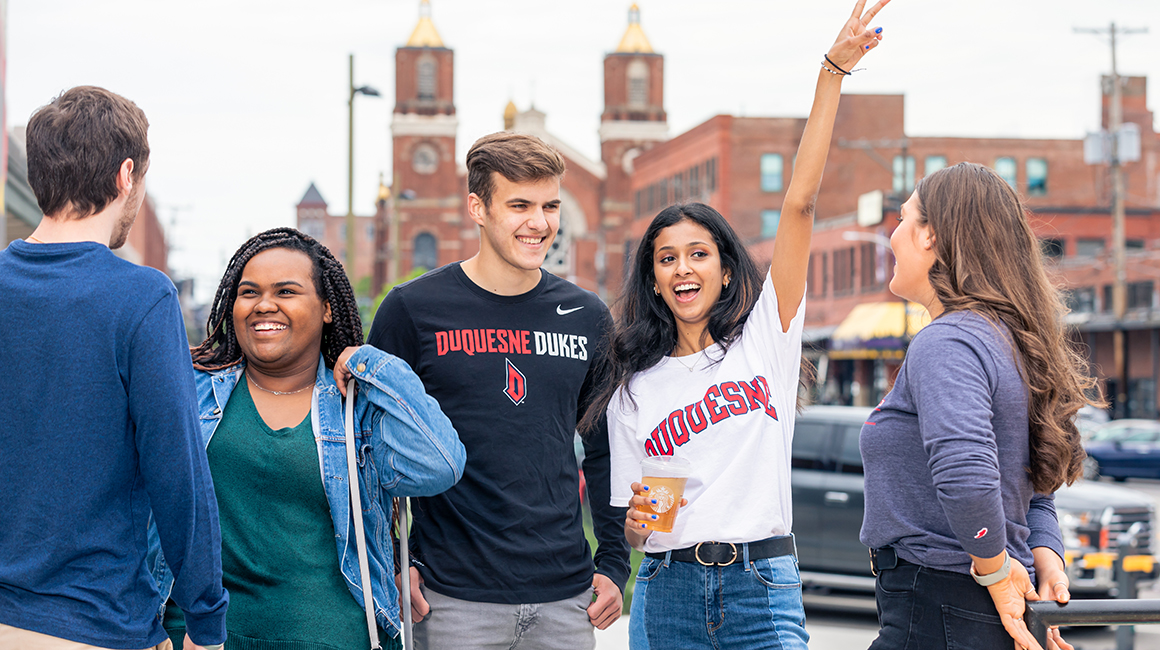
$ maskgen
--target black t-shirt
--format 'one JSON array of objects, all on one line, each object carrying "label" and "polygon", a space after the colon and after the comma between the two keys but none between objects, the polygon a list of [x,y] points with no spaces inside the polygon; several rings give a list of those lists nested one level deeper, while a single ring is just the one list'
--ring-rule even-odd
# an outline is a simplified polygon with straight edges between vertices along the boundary
[{"label": "black t-shirt", "polygon": [[[441,594],[469,601],[513,604],[551,602],[576,596],[591,585],[594,563],[583,532],[574,441],[575,427],[584,407],[598,388],[594,377],[598,356],[606,353],[611,319],[600,298],[544,271],[535,289],[517,296],[496,296],[473,283],[456,262],[391,290],[377,313],[367,342],[408,362],[454,425],[468,453],[463,479],[442,495],[413,499],[412,548],[426,586]],[[629,549],[623,534],[624,509],[609,506],[609,459],[607,429],[603,426],[586,437],[584,468],[599,546],[594,568],[624,589],[629,569]]]}]

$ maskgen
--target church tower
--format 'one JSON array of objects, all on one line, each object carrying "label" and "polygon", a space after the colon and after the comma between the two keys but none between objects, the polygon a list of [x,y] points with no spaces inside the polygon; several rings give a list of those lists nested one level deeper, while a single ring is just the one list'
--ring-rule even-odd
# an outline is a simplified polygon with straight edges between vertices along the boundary
[{"label": "church tower", "polygon": [[[465,235],[461,211],[461,185],[455,158],[457,120],[453,94],[454,52],[445,46],[432,20],[430,0],[421,0],[419,20],[405,45],[396,50],[396,102],[391,122],[394,180],[387,219],[395,221],[390,228],[380,228],[380,263],[376,265],[376,291],[385,283],[396,281],[418,267],[429,270],[475,253],[463,250],[463,238],[478,238],[473,228],[470,235]],[[391,266],[397,268],[398,277],[388,277]],[[391,253],[397,253],[397,262],[393,265],[388,261]]]},{"label": "church tower", "polygon": [[[657,143],[668,139],[667,117],[664,108],[664,57],[654,51],[641,26],[639,5],[633,4],[629,11],[628,26],[616,50],[604,57],[604,106],[599,133],[601,144],[601,156],[607,171],[603,208],[605,225],[610,234],[607,244],[607,284],[609,295],[617,295],[624,257],[629,253],[631,242],[623,241],[622,233],[626,233],[637,211],[631,193],[630,181],[634,159]],[[613,232],[619,241],[613,241]]]}]

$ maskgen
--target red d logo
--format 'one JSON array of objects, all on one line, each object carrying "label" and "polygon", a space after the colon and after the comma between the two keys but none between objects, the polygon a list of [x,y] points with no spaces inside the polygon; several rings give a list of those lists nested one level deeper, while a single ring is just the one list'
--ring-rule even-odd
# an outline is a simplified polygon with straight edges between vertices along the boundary
[{"label": "red d logo", "polygon": [[511,400],[516,405],[520,405],[526,396],[526,379],[522,372],[518,370],[509,359],[505,359],[506,363],[506,372],[507,376],[506,385],[504,392]]}]

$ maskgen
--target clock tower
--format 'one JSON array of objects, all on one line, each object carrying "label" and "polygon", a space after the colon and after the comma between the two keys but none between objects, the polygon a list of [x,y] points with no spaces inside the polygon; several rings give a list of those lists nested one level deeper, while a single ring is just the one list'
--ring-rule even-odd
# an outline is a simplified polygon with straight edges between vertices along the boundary
[{"label": "clock tower", "polygon": [[[394,181],[387,218],[396,220],[389,228],[380,228],[380,264],[376,265],[376,287],[399,280],[388,276],[393,265],[401,278],[419,267],[429,270],[474,254],[478,236],[473,223],[465,224],[462,209],[462,182],[455,159],[457,120],[453,96],[454,52],[445,46],[432,20],[430,0],[421,0],[418,22],[405,45],[396,50],[396,101],[391,123]],[[397,264],[391,265],[388,260],[393,251],[398,255]],[[392,246],[391,237],[398,237]]]},{"label": "clock tower", "polygon": [[664,57],[653,49],[641,26],[640,8],[634,3],[629,10],[628,25],[615,51],[606,55],[604,61],[604,106],[599,133],[601,144],[601,158],[607,172],[602,207],[604,224],[610,233],[606,243],[609,271],[607,285],[608,295],[617,295],[625,261],[629,259],[636,242],[629,238],[629,226],[641,210],[631,191],[634,158],[668,138],[667,116],[663,106],[664,90]]}]

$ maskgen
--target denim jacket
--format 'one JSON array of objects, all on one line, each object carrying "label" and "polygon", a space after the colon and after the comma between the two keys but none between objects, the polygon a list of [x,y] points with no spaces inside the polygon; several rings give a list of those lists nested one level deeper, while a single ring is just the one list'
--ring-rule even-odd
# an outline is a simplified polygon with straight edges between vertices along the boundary
[{"label": "denim jacket", "polygon": [[[393,636],[400,627],[399,596],[394,580],[393,544],[390,535],[393,497],[436,495],[448,489],[462,477],[466,453],[449,419],[441,411],[436,400],[427,395],[420,380],[403,360],[365,344],[352,355],[347,364],[358,385],[354,416],[364,524],[376,618],[379,626]],[[348,485],[343,402],[331,371],[320,358],[311,409],[311,421],[320,460],[321,478],[336,532],[337,558],[346,584],[361,608],[364,604]],[[218,372],[195,372],[203,443],[208,445],[222,417],[222,413],[244,369],[244,363]],[[155,527],[150,526],[149,564],[163,599],[158,615],[162,617],[174,577],[163,559]]]}]

